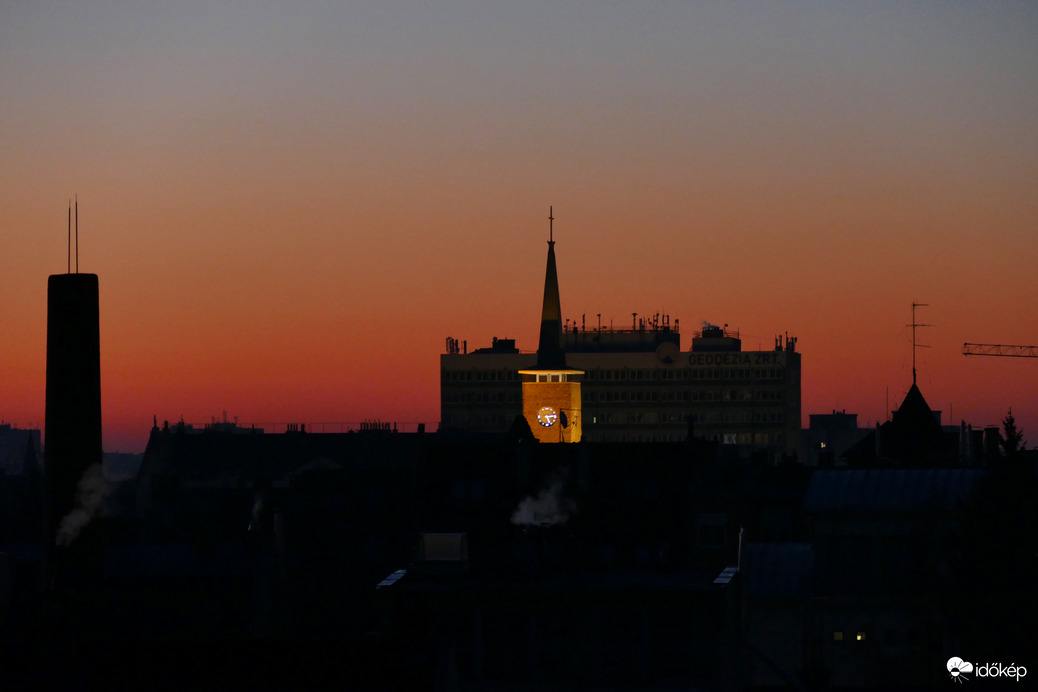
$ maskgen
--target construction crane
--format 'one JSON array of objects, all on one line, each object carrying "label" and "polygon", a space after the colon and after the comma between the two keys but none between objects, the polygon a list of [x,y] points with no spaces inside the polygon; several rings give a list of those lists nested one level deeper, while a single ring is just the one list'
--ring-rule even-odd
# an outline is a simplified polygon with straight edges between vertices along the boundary
[{"label": "construction crane", "polygon": [[962,350],[962,354],[967,356],[974,355],[1016,357],[1038,357],[1038,346],[1007,345],[995,344],[977,344],[968,342],[963,344]]}]

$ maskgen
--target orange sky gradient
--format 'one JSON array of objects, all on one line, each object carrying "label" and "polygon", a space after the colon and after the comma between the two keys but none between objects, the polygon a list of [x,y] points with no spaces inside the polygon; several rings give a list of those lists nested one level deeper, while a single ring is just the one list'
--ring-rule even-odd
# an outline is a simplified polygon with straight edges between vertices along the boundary
[{"label": "orange sky gradient", "polygon": [[80,270],[100,275],[104,439],[109,451],[142,451],[153,418],[203,423],[226,412],[245,423],[392,421],[435,425],[439,415],[438,359],[448,335],[485,347],[493,336],[516,338],[521,349],[535,349],[544,272],[549,205],[553,205],[563,316],[627,326],[633,313],[664,312],[680,320],[684,347],[703,320],[740,329],[745,349],[770,348],[776,334],[796,335],[803,358],[803,414],[854,411],[862,426],[882,421],[911,385],[910,304],[920,302],[919,385],[946,422],[996,425],[1011,407],[1030,447],[1038,442],[1038,359],[962,357],[962,342],[1038,345],[1038,42],[1038,6],[1027,3],[945,3],[917,6],[846,3],[475,3],[436,8],[424,3],[314,3],[166,4],[41,2],[0,8],[0,419],[26,427],[44,420],[47,275],[65,271],[67,200],[79,194]]}]

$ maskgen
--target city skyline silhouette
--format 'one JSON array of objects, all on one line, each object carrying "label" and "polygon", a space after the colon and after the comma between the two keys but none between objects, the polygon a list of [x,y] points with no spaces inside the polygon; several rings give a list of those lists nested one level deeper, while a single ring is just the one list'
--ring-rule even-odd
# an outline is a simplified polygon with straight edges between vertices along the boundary
[{"label": "city skyline silhouette", "polygon": [[537,312],[528,297],[539,293],[546,207],[553,204],[566,320],[628,322],[632,313],[665,312],[679,319],[687,339],[705,321],[739,328],[747,347],[768,346],[777,334],[795,335],[804,356],[802,414],[854,411],[864,427],[886,420],[912,384],[911,303],[921,303],[918,366],[919,386],[946,423],[993,427],[1011,408],[1030,447],[1038,419],[1032,403],[1038,372],[1030,359],[962,357],[962,343],[1034,344],[1038,300],[1031,268],[1038,249],[1034,179],[1038,11],[1028,6],[909,8],[663,7],[649,13],[635,8],[488,8],[469,12],[405,6],[394,9],[308,8],[295,14],[271,5],[240,13],[224,9],[134,11],[114,5],[58,9],[45,5],[11,8],[4,20],[1,129],[8,133],[0,189],[5,244],[0,324],[8,335],[0,368],[0,418],[25,427],[43,423],[46,277],[66,269],[65,200],[79,194],[79,269],[99,275],[102,394],[105,450],[141,452],[153,418],[203,423],[226,412],[246,424],[372,420],[434,423],[439,417],[439,357],[449,336],[483,348],[495,337],[514,338],[522,351],[537,348]]}]

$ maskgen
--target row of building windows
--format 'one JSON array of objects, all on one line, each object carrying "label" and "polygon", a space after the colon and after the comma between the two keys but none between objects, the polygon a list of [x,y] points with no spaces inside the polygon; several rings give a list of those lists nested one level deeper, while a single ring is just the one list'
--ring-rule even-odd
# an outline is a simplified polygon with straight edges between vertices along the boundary
[{"label": "row of building windows", "polygon": [[[686,424],[690,421],[696,424],[711,425],[762,425],[775,426],[782,425],[786,419],[782,410],[760,411],[717,411],[695,412],[649,411],[603,412],[585,409],[584,414],[585,426],[607,425]],[[465,412],[462,416],[468,425],[488,425],[509,424],[519,412],[517,407],[514,411],[504,412],[499,411],[495,412],[488,411],[477,413]]]},{"label": "row of building windows", "polygon": [[733,412],[717,411],[682,413],[651,411],[619,412],[600,412],[584,409],[584,426],[636,424],[686,424],[690,421],[696,424],[713,425],[748,425],[752,424],[776,426],[784,423],[785,419],[784,413],[780,411],[754,412],[737,411]]},{"label": "row of building windows", "polygon": [[585,433],[584,439],[597,442],[632,442],[636,443],[653,442],[662,442],[683,441],[687,438],[685,434],[676,434],[672,435],[660,434],[616,434],[596,435],[593,433]]},{"label": "row of building windows", "polygon": [[687,433],[644,433],[640,434],[612,433],[603,434],[584,431],[583,439],[590,442],[632,442],[637,443],[660,442],[684,442],[687,438]]},{"label": "row of building windows", "polygon": [[723,433],[720,440],[727,445],[782,445],[784,437],[782,433],[740,432],[738,433]]},{"label": "row of building windows", "polygon": [[695,368],[688,367],[684,368],[622,369],[588,369],[584,377],[585,381],[613,381],[617,380],[648,381],[686,381],[709,380],[748,381],[784,380],[786,376],[786,369],[782,367],[754,368],[704,367]]},{"label": "row of building windows", "polygon": [[637,389],[631,390],[597,390],[589,387],[584,395],[587,402],[653,402],[657,401],[668,402],[705,402],[728,401],[750,401],[779,403],[785,400],[785,391],[780,389],[760,389],[756,390],[744,389],[736,390],[714,389],[650,390]]},{"label": "row of building windows", "polygon": [[[646,412],[619,412],[601,413],[584,411],[584,425],[586,430],[592,433],[596,426],[629,425],[686,425],[690,421],[698,426],[757,425],[778,426],[784,423],[785,417],[779,412],[726,412],[680,413],[650,411]],[[496,426],[501,427],[509,425],[519,413],[515,412],[487,412],[467,413],[450,417],[445,423],[477,427]],[[745,438],[728,440],[726,434],[724,442],[734,444],[764,444],[777,441],[773,434],[758,432],[737,433]]]},{"label": "row of building windows", "polygon": [[[717,390],[643,391],[639,390],[599,391],[590,390],[584,393],[585,400],[588,404],[643,402],[673,402],[677,403],[720,402],[747,402],[751,401],[778,404],[785,400],[785,392],[781,390]],[[442,402],[448,404],[521,404],[522,396],[520,390],[511,391],[442,392]]]},{"label": "row of building windows", "polygon": [[520,376],[517,371],[511,370],[442,370],[442,382],[520,382]]},{"label": "row of building windows", "polygon": [[[642,433],[629,433],[621,432],[597,433],[593,430],[584,430],[584,439],[591,442],[681,442],[687,440],[687,433],[660,432]],[[772,445],[779,446],[783,444],[784,437],[782,433],[724,433],[719,438],[722,443],[728,445],[746,445],[767,446]],[[707,432],[704,437],[713,437]],[[697,431],[697,435],[703,434]]]}]

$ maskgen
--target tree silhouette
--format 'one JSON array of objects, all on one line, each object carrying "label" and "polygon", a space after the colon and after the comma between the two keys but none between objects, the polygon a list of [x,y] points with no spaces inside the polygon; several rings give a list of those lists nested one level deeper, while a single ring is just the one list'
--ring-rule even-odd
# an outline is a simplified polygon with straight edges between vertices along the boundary
[{"label": "tree silhouette", "polygon": [[1015,460],[1023,448],[1024,443],[1022,430],[1017,428],[1011,407],[1002,421],[1003,429],[1003,434],[1000,441],[1002,448],[1007,459]]}]

